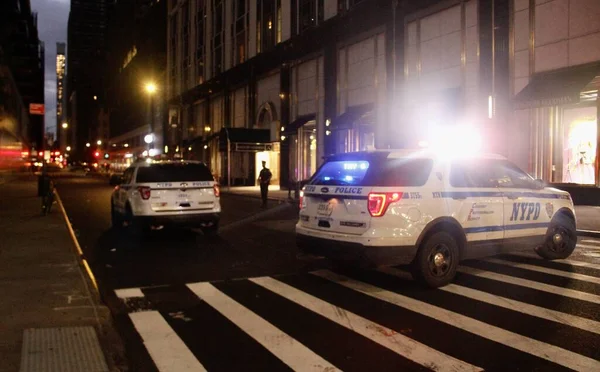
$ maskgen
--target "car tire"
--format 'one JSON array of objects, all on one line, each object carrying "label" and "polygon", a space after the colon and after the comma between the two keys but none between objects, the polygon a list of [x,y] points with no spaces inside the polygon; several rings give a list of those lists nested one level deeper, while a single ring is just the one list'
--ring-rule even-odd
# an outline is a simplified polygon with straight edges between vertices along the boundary
[{"label": "car tire", "polygon": [[123,227],[123,218],[121,214],[115,210],[114,204],[111,204],[111,225],[113,229],[122,229]]},{"label": "car tire", "polygon": [[540,246],[535,249],[536,253],[541,257],[548,260],[565,259],[571,255],[575,248],[577,243],[577,235],[575,223],[573,219],[563,214],[558,214],[552,221],[548,229],[546,240],[544,245]]},{"label": "car tire", "polygon": [[125,221],[127,224],[127,230],[129,234],[133,237],[140,237],[143,233],[145,229],[139,219],[134,216],[130,206],[128,205],[126,209],[126,214]]},{"label": "car tire", "polygon": [[459,259],[459,248],[456,239],[450,234],[444,231],[440,231],[432,234],[425,239],[418,250],[411,270],[413,278],[426,287],[437,288],[448,284],[454,279],[458,265]]},{"label": "car tire", "polygon": [[201,230],[204,235],[204,236],[211,237],[216,237],[218,234],[219,224],[218,222],[214,222],[213,225],[206,227],[202,227]]}]

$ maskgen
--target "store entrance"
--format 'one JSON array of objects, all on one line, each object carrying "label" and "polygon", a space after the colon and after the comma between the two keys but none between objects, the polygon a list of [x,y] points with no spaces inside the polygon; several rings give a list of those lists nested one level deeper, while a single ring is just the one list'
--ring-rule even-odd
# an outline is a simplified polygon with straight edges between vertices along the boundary
[{"label": "store entrance", "polygon": [[596,177],[595,173],[597,140],[597,110],[595,106],[563,109],[563,149],[562,158],[563,162],[562,171],[562,182],[566,183],[589,184],[596,184]]}]

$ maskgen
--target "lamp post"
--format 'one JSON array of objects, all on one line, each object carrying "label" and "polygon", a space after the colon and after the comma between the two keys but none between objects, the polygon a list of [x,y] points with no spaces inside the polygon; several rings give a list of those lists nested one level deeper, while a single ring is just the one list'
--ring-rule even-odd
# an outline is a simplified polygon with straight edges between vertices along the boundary
[{"label": "lamp post", "polygon": [[152,82],[148,82],[145,86],[145,90],[148,95],[149,99],[148,104],[148,112],[149,132],[150,134],[145,137],[144,140],[148,145],[150,151],[154,146],[154,128],[153,105],[153,97],[157,90],[156,84]]}]

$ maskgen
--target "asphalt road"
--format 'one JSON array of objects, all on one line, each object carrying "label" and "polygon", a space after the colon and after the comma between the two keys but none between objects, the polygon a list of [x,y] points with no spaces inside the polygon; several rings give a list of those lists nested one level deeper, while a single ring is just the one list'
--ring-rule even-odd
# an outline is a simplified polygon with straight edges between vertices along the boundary
[{"label": "asphalt road", "polygon": [[258,201],[247,197],[223,196],[222,203],[224,212],[221,237],[210,241],[199,234],[182,231],[159,231],[140,242],[127,240],[109,229],[109,188],[104,180],[80,178],[61,180],[58,188],[66,209],[126,344],[132,371],[197,371],[352,370],[423,370],[556,371],[567,370],[600,371],[600,239],[580,238],[577,252],[570,260],[559,262],[542,261],[534,255],[505,255],[489,259],[464,262],[454,283],[439,290],[425,290],[417,286],[403,270],[394,268],[375,271],[333,269],[325,260],[298,260],[292,237],[297,210],[292,206],[283,205],[262,213]]}]

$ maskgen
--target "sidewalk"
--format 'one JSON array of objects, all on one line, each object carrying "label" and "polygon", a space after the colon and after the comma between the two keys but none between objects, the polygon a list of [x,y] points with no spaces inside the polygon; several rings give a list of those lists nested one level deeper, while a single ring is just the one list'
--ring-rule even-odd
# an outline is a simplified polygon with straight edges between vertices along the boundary
[{"label": "sidewalk", "polygon": [[49,216],[41,216],[41,202],[37,195],[36,177],[22,175],[0,185],[0,293],[4,294],[0,305],[0,372],[57,371],[117,371],[126,369],[120,340],[112,325],[111,313],[100,303],[97,291],[81,264],[59,205],[55,203]]},{"label": "sidewalk", "polygon": [[[576,205],[575,210],[577,221],[578,234],[580,235],[596,237],[600,238],[600,207],[590,206]],[[229,190],[225,185],[222,190],[222,194],[228,194],[244,196],[256,198],[261,198],[259,186],[241,187],[232,187]],[[282,202],[287,201],[291,202],[294,201],[294,192],[291,193],[292,199],[288,198],[288,190],[280,190],[278,186],[270,186],[268,195],[269,199]]]}]

